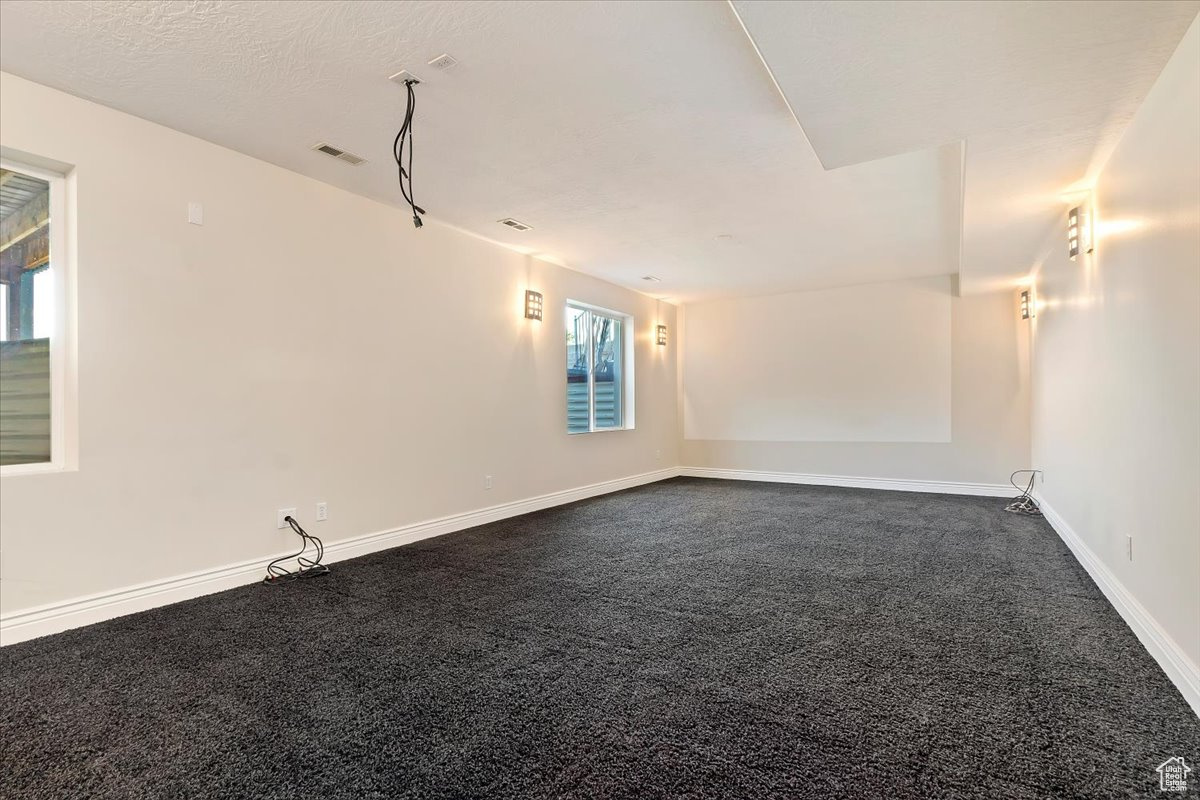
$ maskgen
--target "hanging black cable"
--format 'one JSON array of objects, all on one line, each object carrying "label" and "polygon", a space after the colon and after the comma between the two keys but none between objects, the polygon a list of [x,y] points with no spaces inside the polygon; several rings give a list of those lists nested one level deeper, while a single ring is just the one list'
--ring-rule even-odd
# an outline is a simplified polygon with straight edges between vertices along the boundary
[{"label": "hanging black cable", "polygon": [[[297,553],[275,559],[267,567],[267,574],[262,583],[273,584],[303,578],[309,578],[330,573],[329,567],[320,563],[323,557],[324,550],[322,540],[309,534],[290,515],[283,518],[296,534],[300,536],[302,541],[301,549]],[[299,568],[294,572],[282,566],[280,562],[289,561],[296,558]],[[309,558],[304,555],[311,543],[315,550],[315,558]]]},{"label": "hanging black cable", "polygon": [[[412,182],[412,172],[413,146],[412,129],[415,110],[415,93],[413,87],[416,80],[406,80],[404,84],[407,91],[407,107],[402,125],[393,143],[393,153],[398,169],[398,180],[404,198],[409,204],[413,214],[414,227],[420,228],[423,224],[420,216],[426,212],[415,204]],[[406,170],[404,162],[404,152],[407,143],[408,162]]]}]

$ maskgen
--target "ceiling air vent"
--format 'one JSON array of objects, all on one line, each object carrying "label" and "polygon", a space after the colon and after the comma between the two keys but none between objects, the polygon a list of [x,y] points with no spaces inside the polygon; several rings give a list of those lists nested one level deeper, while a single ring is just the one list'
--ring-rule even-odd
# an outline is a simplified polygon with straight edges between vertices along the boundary
[{"label": "ceiling air vent", "polygon": [[449,69],[457,64],[457,60],[452,56],[447,53],[440,55],[426,63],[429,65],[441,70]]},{"label": "ceiling air vent", "polygon": [[356,166],[365,162],[366,159],[353,154],[323,142],[318,142],[312,149],[323,153],[348,163]]},{"label": "ceiling air vent", "polygon": [[511,218],[505,218],[498,221],[499,223],[519,231],[524,231],[531,230],[533,227]]}]

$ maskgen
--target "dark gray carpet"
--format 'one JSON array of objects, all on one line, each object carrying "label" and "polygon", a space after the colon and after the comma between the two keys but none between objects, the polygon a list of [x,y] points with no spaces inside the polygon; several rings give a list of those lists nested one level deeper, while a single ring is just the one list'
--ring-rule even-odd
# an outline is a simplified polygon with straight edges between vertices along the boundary
[{"label": "dark gray carpet", "polygon": [[1200,722],[1045,522],[1003,513],[997,499],[678,479],[506,521],[335,565],[332,576],[278,587],[245,587],[1,650],[0,797],[185,798],[606,797],[803,798],[1080,798],[1159,797],[1154,767],[1172,755],[1200,761]]}]

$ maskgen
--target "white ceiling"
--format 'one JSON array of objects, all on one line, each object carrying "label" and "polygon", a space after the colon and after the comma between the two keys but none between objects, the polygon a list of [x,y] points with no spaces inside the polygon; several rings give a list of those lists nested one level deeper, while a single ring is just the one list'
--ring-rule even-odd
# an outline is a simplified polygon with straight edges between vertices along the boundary
[{"label": "white ceiling", "polygon": [[1199,9],[1197,2],[945,2],[923,3],[861,2],[795,4],[734,0],[734,5],[824,166],[834,170],[959,141],[966,141],[962,281],[965,291],[1003,285],[1026,272],[1053,225],[1061,225],[1073,189],[1090,184]]},{"label": "white ceiling", "polygon": [[[641,290],[685,301],[727,294],[750,294],[958,272],[966,290],[1007,282],[1025,273],[1064,205],[1063,192],[1094,173],[1178,42],[1200,3],[816,3],[716,2],[135,2],[5,2],[0,3],[0,67],[394,205],[402,204],[389,149],[403,110],[403,90],[386,77],[404,67],[419,76],[414,187],[430,218]],[[355,168],[310,150],[325,140],[370,160]],[[425,63],[447,51],[459,65],[443,73]],[[519,234],[496,223],[509,215],[535,227]]]}]

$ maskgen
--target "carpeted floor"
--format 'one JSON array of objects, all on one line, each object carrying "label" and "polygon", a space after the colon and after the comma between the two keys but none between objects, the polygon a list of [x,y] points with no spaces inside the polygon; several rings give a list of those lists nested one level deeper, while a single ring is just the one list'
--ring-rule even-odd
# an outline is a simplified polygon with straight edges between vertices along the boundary
[{"label": "carpeted floor", "polygon": [[332,576],[278,587],[246,587],[0,650],[0,796],[7,798],[293,798],[501,797],[905,798],[1081,798],[1160,797],[1154,767],[1172,755],[1200,761],[1200,722],[1044,520],[1005,515],[1000,499],[677,479],[493,524],[335,565]]}]

